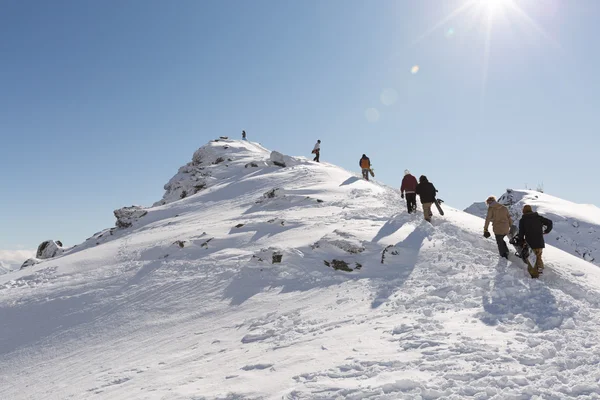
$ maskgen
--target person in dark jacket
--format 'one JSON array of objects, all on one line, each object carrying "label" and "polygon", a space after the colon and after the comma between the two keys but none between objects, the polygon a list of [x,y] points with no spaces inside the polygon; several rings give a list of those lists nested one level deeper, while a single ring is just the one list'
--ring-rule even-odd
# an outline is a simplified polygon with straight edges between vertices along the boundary
[{"label": "person in dark jacket", "polygon": [[544,266],[542,258],[542,252],[545,247],[545,243],[543,235],[547,234],[552,230],[553,226],[552,221],[544,217],[533,211],[531,205],[525,205],[523,209],[523,215],[519,223],[518,241],[522,244],[524,240],[533,251],[536,257],[536,261],[534,267],[538,274],[542,272]]},{"label": "person in dark jacket", "polygon": [[364,153],[359,161],[359,164],[361,168],[363,178],[368,181],[369,179],[369,175],[371,168],[370,160]]},{"label": "person in dark jacket", "polygon": [[416,194],[416,190],[418,183],[416,178],[412,175],[408,169],[404,171],[405,175],[402,181],[400,190],[401,192],[401,197],[404,198],[406,193],[406,200],[408,212],[409,214],[417,211]]},{"label": "person in dark jacket", "polygon": [[242,132],[242,140],[247,140],[246,135],[246,133],[244,129]]},{"label": "person in dark jacket", "polygon": [[421,175],[419,179],[419,183],[416,188],[416,194],[419,195],[423,208],[424,219],[429,222],[431,222],[432,213],[431,211],[431,207],[435,201],[437,190],[432,183],[428,181],[427,176]]}]

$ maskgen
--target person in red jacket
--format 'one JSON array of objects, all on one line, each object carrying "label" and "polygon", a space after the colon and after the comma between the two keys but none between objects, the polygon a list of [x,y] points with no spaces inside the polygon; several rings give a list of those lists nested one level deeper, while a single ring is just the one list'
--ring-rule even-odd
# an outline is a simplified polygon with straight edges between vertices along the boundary
[{"label": "person in red jacket", "polygon": [[402,181],[401,188],[401,197],[404,198],[406,192],[406,200],[408,212],[409,214],[417,211],[416,192],[416,188],[418,183],[416,178],[412,175],[411,175],[409,170],[405,170],[405,175]]}]

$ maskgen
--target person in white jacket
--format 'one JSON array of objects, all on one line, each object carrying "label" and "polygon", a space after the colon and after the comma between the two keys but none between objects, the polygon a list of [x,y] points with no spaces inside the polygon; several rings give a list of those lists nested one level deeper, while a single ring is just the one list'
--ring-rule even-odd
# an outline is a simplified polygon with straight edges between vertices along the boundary
[{"label": "person in white jacket", "polygon": [[314,147],[312,153],[313,154],[315,154],[315,159],[314,157],[313,161],[320,162],[320,145],[321,141],[319,140],[317,140],[317,142]]}]

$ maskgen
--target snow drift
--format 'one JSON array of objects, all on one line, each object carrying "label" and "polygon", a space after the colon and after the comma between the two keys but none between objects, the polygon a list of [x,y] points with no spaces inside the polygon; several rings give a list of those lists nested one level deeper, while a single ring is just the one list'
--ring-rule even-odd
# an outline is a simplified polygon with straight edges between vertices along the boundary
[{"label": "snow drift", "polygon": [[[482,219],[447,207],[446,217],[434,216],[432,225],[422,221],[422,214],[408,215],[398,192],[327,163],[317,164],[300,157],[283,158],[286,167],[274,165],[282,159],[255,143],[221,140],[209,143],[166,185],[164,198],[128,227],[105,229],[57,257],[0,278],[0,398],[155,399],[446,399],[599,398],[600,354],[600,269],[587,262],[550,246],[545,253],[547,268],[541,280],[531,280],[519,259],[499,260],[495,243],[481,236]],[[202,179],[205,185],[201,190],[186,192]]]}]

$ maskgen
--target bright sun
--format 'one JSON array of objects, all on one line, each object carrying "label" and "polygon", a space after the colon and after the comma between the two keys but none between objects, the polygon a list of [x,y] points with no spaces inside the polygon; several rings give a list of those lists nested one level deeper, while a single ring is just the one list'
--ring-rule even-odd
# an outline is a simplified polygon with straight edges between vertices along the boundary
[{"label": "bright sun", "polygon": [[[437,30],[443,27],[447,30],[446,37],[450,39],[455,36],[456,31],[467,33],[479,22],[484,28],[484,46],[482,68],[482,100],[485,96],[490,58],[493,26],[501,20],[504,30],[508,26],[517,24],[536,32],[557,48],[562,47],[520,6],[521,0],[462,0],[460,5],[416,39],[412,44],[415,45]],[[455,20],[460,21],[462,26],[454,26],[448,25]]]},{"label": "bright sun", "polygon": [[493,14],[499,11],[501,11],[508,7],[512,5],[513,1],[511,0],[479,0],[479,6],[484,8],[486,9],[488,13]]}]

